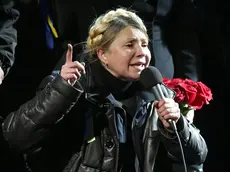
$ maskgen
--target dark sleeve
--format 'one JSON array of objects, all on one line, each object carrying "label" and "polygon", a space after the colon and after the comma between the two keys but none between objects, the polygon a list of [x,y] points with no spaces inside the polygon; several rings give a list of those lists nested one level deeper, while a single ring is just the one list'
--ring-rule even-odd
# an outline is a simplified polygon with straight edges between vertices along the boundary
[{"label": "dark sleeve", "polygon": [[14,27],[15,22],[18,20],[19,16],[19,12],[15,9],[14,8],[14,2],[11,0],[0,0],[0,65],[4,72],[5,77],[12,66],[15,60],[15,48],[17,44],[17,32],[15,28]]},{"label": "dark sleeve", "polygon": [[[177,123],[177,128],[178,132],[182,145],[185,157],[185,160],[188,165],[199,165],[203,164],[207,156],[208,149],[206,143],[204,139],[201,135],[199,130],[192,124],[191,124],[187,121],[185,117],[181,116]],[[182,164],[181,148],[180,147],[177,136],[176,135],[173,131],[166,130],[160,120],[158,122],[159,126],[159,130],[162,136],[162,141],[164,145],[168,152],[170,158],[171,157],[175,162],[179,162]]]},{"label": "dark sleeve", "polygon": [[33,98],[24,104],[19,107],[19,109],[9,114],[5,119],[2,126],[4,136],[12,148],[22,151],[29,149],[44,139],[49,133],[51,127],[62,119],[76,103],[83,91],[80,85],[75,84],[75,87],[73,87],[66,82],[59,74],[54,78],[51,76],[47,77],[50,79],[45,78],[44,80],[51,81],[47,84],[45,84],[44,81],[40,85],[46,85],[44,89],[40,92]]}]

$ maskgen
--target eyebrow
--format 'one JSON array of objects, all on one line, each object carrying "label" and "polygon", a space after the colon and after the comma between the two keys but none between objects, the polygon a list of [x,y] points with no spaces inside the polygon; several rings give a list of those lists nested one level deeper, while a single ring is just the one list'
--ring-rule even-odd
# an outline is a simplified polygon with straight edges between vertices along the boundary
[{"label": "eyebrow", "polygon": [[[137,42],[138,39],[136,38],[129,38],[128,37],[127,42]],[[150,41],[146,38],[142,38],[141,41],[149,42]]]}]

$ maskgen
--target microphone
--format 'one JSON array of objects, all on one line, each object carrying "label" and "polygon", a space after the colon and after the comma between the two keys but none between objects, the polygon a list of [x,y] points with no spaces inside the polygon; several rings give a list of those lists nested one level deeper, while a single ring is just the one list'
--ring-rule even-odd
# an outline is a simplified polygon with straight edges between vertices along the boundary
[{"label": "microphone", "polygon": [[[161,85],[163,81],[162,80],[162,76],[158,69],[152,66],[149,66],[142,71],[140,75],[140,82],[143,88],[146,92],[146,94],[152,93],[159,102],[161,99],[165,98],[165,96],[162,90]],[[168,122],[173,130],[176,131],[178,131],[177,130],[176,126],[175,121],[171,120],[173,119],[168,119]],[[149,94],[148,96],[146,95],[146,97],[149,97]],[[167,98],[167,95],[166,96]]]},{"label": "microphone", "polygon": [[[150,67],[146,68],[141,72],[140,77],[140,83],[142,87],[143,91],[142,90],[143,94],[141,96],[144,98],[146,98],[151,101],[155,100],[151,97],[153,97],[153,94],[158,101],[159,101],[165,97],[169,98],[169,94],[168,93],[164,91],[163,93],[162,88],[165,88],[161,86],[162,84],[162,76],[158,69],[152,66],[148,66]],[[184,167],[184,171],[187,172],[187,167],[184,155],[183,147],[179,136],[175,122],[171,119],[169,119],[168,122],[170,126],[174,131],[177,136],[181,151]]]}]

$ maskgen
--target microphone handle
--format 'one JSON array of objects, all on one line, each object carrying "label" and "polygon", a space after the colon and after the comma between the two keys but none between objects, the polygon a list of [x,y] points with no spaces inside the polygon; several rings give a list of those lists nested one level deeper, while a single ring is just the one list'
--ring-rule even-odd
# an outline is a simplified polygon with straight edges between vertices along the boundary
[{"label": "microphone handle", "polygon": [[164,95],[160,84],[157,84],[156,87],[158,93],[160,97],[161,98],[157,100],[160,100],[164,98],[166,97]]},{"label": "microphone handle", "polygon": [[158,88],[159,87],[154,86],[152,89],[155,97],[156,99],[156,100],[160,101],[162,98],[162,97]]},{"label": "microphone handle", "polygon": [[159,101],[165,97],[162,91],[160,84],[155,85],[157,86],[152,87],[153,92],[156,99],[157,100]]},{"label": "microphone handle", "polygon": [[[161,88],[161,86],[162,85],[158,84],[157,85],[153,87],[154,94],[157,100],[160,100],[164,98],[165,97]],[[175,121],[171,120],[173,119],[168,119],[168,123],[169,123],[171,128],[175,131],[177,131],[177,127],[176,126]]]}]

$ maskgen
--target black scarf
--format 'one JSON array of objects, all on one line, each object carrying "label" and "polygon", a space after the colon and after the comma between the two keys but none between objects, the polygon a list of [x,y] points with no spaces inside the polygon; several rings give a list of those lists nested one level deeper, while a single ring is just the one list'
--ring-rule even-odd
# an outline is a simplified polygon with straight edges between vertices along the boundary
[{"label": "black scarf", "polygon": [[111,94],[118,100],[123,100],[127,99],[131,97],[136,93],[138,86],[137,82],[135,81],[125,81],[118,78],[113,75],[103,67],[99,61],[97,61],[91,64],[91,71],[94,88],[95,89],[102,95],[105,97]]}]

